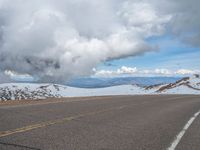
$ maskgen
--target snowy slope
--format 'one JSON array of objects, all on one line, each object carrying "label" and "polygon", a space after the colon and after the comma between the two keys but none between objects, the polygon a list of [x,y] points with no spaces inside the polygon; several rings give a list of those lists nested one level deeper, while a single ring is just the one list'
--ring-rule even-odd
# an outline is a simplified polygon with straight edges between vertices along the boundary
[{"label": "snowy slope", "polygon": [[0,99],[3,100],[13,100],[30,99],[42,99],[52,97],[61,97],[58,92],[61,89],[65,90],[64,89],[66,88],[61,86],[50,84],[52,85],[44,84],[36,84],[14,83],[11,83],[7,84],[1,84],[0,87]]},{"label": "snowy slope", "polygon": [[95,89],[88,88],[90,89],[84,88],[78,88],[65,86],[53,84],[36,84],[14,83],[10,83],[8,84],[1,84],[0,87],[0,100],[11,100],[32,99],[42,99],[54,97],[74,97],[89,96],[93,96],[114,95],[124,95],[139,94],[143,94],[148,91],[146,91],[142,88],[138,86],[130,85],[126,85],[116,86],[104,88],[93,88]]},{"label": "snowy slope", "polygon": [[200,94],[200,79],[198,75],[188,78],[184,78],[174,83],[167,84],[161,85],[154,85],[146,87],[141,87],[137,85],[123,85],[104,88],[78,88],[60,85],[54,84],[42,84],[20,83],[16,83],[0,84],[0,100],[11,100],[32,99],[42,99],[54,97],[72,97],[91,96],[95,96],[116,95],[137,95],[142,94],[140,95],[147,94]]},{"label": "snowy slope", "polygon": [[169,84],[165,85],[159,87],[157,91],[158,93],[173,94],[200,94],[200,79],[199,75],[195,75],[192,77],[187,77],[180,80],[174,83]]}]

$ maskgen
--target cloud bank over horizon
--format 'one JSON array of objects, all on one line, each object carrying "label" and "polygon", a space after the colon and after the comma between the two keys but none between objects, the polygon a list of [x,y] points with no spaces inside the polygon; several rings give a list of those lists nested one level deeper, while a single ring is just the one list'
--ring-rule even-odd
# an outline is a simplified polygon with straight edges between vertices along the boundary
[{"label": "cloud bank over horizon", "polygon": [[122,67],[115,70],[98,70],[94,69],[94,77],[116,77],[123,76],[128,77],[133,76],[137,77],[142,76],[146,77],[161,76],[165,76],[163,77],[170,76],[180,76],[178,77],[185,76],[190,76],[196,74],[200,74],[200,70],[181,69],[173,70],[172,70],[164,68],[159,68],[148,70],[150,69],[140,69],[136,67],[132,67],[122,66]]},{"label": "cloud bank over horizon", "polygon": [[74,77],[89,75],[93,72],[92,69],[96,67],[99,63],[111,60],[133,56],[141,55],[147,52],[158,50],[158,46],[149,44],[146,39],[167,34],[171,34],[186,43],[194,47],[200,47],[200,19],[199,21],[200,13],[199,7],[200,3],[196,0],[186,1],[188,0],[171,0],[167,1],[161,0],[105,0],[62,0],[58,1],[50,0],[14,0],[0,0],[0,75],[4,77],[4,82],[7,77],[5,73],[10,71],[19,74],[27,74],[37,79],[42,82],[61,82]]}]

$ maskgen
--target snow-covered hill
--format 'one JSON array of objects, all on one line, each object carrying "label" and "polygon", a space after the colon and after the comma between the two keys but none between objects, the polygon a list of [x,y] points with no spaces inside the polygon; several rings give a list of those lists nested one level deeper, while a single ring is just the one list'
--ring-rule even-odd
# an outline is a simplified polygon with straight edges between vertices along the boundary
[{"label": "snow-covered hill", "polygon": [[28,84],[22,83],[10,83],[8,84],[1,84],[0,87],[0,99],[3,100],[13,100],[30,99],[41,99],[53,97],[61,97],[60,93],[59,92],[60,90],[64,90],[67,88],[59,85],[47,84],[34,84],[26,83]]},{"label": "snow-covered hill", "polygon": [[0,87],[0,100],[11,100],[32,99],[41,99],[57,97],[57,98],[62,97],[74,97],[89,96],[93,96],[114,95],[125,95],[138,94],[142,94],[145,92],[144,88],[134,85],[126,85],[116,86],[104,88],[88,88],[90,89],[84,88],[78,88],[53,84],[34,84],[28,83],[30,84],[18,83],[11,83],[7,84],[1,84]]},{"label": "snow-covered hill", "polygon": [[199,75],[195,75],[195,76],[188,78],[184,78],[174,83],[161,85],[154,85],[146,87],[142,87],[138,85],[123,85],[104,88],[78,88],[60,85],[54,84],[43,84],[23,83],[16,83],[0,84],[0,100],[11,100],[32,99],[42,99],[56,97],[72,97],[91,96],[95,96],[116,95],[122,95],[155,94],[200,94],[200,79]]},{"label": "snow-covered hill", "polygon": [[160,86],[157,91],[158,93],[173,94],[200,94],[200,77],[199,75],[195,75],[192,77],[187,77],[177,81],[177,82],[165,85]]}]

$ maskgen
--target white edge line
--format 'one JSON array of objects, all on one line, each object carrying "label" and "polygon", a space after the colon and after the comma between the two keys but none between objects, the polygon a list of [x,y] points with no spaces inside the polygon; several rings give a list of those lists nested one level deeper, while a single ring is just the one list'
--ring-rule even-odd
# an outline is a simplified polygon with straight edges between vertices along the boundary
[{"label": "white edge line", "polygon": [[198,112],[194,114],[186,124],[181,131],[176,137],[174,141],[172,142],[171,146],[166,149],[168,150],[175,150],[177,146],[181,140],[187,130],[191,125],[196,118],[197,118],[200,113],[200,109]]}]

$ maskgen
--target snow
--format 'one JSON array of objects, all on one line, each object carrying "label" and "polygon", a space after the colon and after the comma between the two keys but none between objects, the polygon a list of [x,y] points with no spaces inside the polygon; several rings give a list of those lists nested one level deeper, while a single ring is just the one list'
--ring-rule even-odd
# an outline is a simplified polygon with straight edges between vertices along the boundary
[{"label": "snow", "polygon": [[3,100],[12,100],[19,99],[17,100],[24,99],[42,99],[52,97],[77,97],[94,96],[123,95],[132,95],[145,94],[149,94],[149,91],[147,91],[143,88],[135,85],[126,85],[116,86],[104,88],[78,88],[60,85],[52,84],[35,84],[27,83],[29,84],[23,83],[10,83],[8,84],[1,84],[0,87],[0,99]]},{"label": "snow", "polygon": [[170,89],[166,90],[168,91],[162,92],[165,94],[196,94],[194,95],[199,94],[200,94],[200,91],[192,89],[186,86],[182,86],[174,88]]},{"label": "snow", "polygon": [[192,77],[190,79],[190,85],[194,87],[195,88],[196,88],[200,89],[200,78]]},{"label": "snow", "polygon": [[14,83],[0,84],[0,100],[11,100],[32,99],[43,99],[53,97],[75,97],[96,96],[121,95],[135,95],[156,94],[200,94],[200,78],[195,77],[191,77],[172,84],[166,84],[157,86],[153,86],[149,88],[139,87],[141,86],[135,85],[123,85],[104,88],[79,88],[66,86],[62,85],[52,84],[43,84],[23,83]]},{"label": "snow", "polygon": [[66,97],[66,96],[70,97],[74,97],[79,96],[77,97],[84,96],[98,96],[115,95],[130,95],[143,94],[148,93],[142,88],[137,86],[129,85],[122,85],[120,86],[116,86],[104,88],[95,88],[91,89],[81,88],[68,87],[66,91],[62,91],[60,94]]},{"label": "snow", "polygon": [[171,88],[167,88],[160,93],[169,94],[200,94],[200,78],[195,76],[193,76],[189,78],[185,78],[176,83],[172,85],[171,84]]}]

